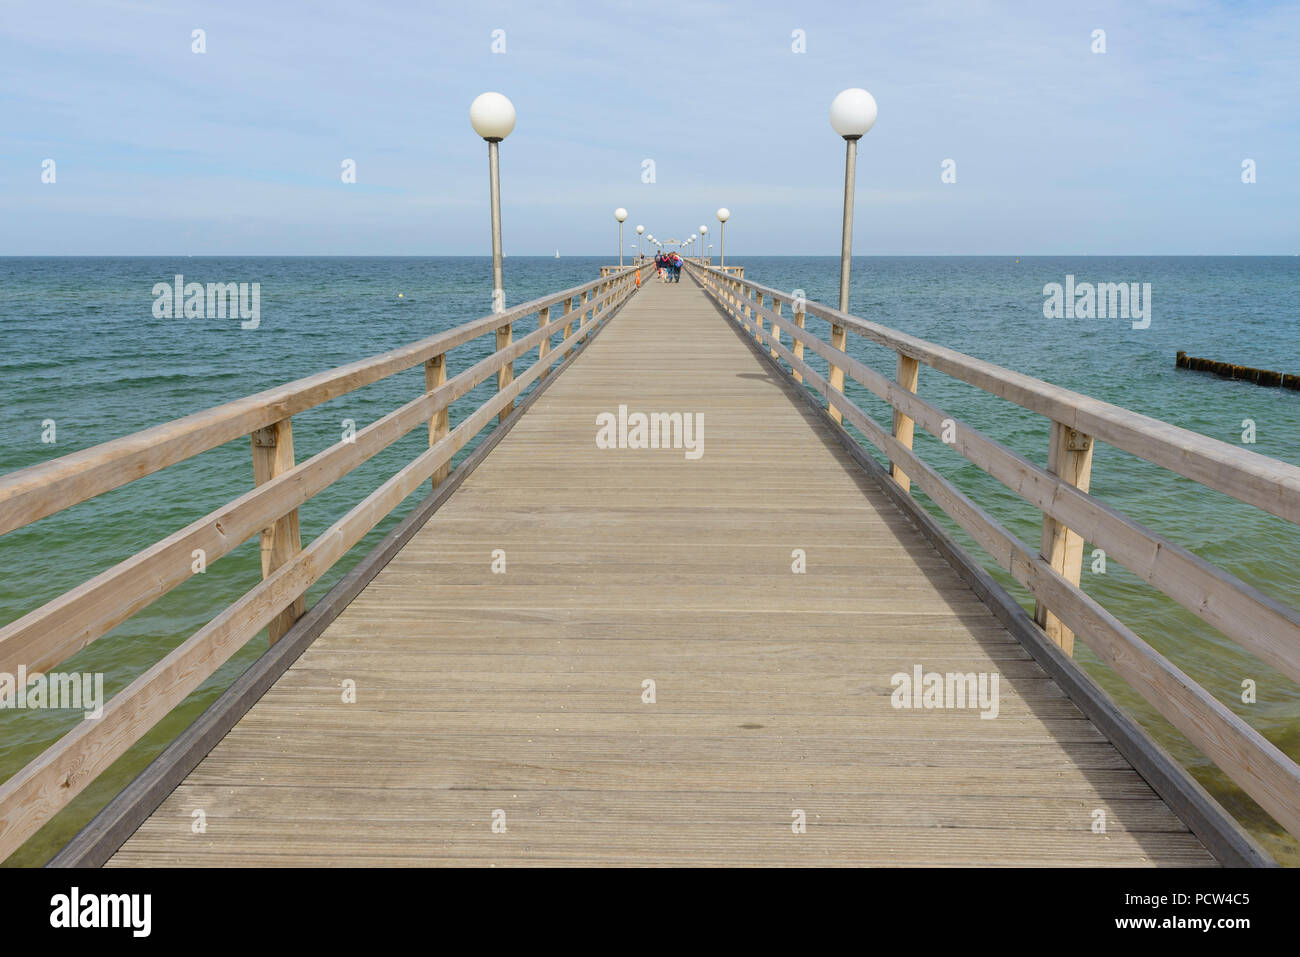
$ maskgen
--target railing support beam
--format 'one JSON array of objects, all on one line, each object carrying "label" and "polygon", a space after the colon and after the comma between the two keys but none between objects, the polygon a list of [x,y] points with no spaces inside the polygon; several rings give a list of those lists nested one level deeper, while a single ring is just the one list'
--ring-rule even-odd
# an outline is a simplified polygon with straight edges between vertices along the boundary
[{"label": "railing support beam", "polygon": [[[797,301],[792,304],[793,311],[793,321],[800,330],[805,330],[806,312],[801,308],[802,302]],[[793,353],[798,360],[804,360],[804,342],[796,337],[793,344]],[[795,381],[799,383],[803,383],[803,375],[799,370],[792,370]]]},{"label": "railing support beam", "polygon": [[[913,393],[917,392],[919,373],[919,361],[900,352],[898,356],[897,371],[897,382],[899,386]],[[892,434],[902,445],[909,449],[913,448],[914,430],[914,420],[895,408],[893,415],[893,425]],[[904,492],[910,492],[910,479],[897,463],[891,462],[891,475]]]},{"label": "railing support beam", "polygon": [[[1093,449],[1093,438],[1054,420],[1051,425],[1048,471],[1086,493],[1089,489]],[[1055,571],[1077,588],[1080,581],[1084,540],[1080,535],[1044,513],[1043,520],[1041,554]],[[1049,638],[1067,654],[1072,655],[1074,635],[1041,601],[1036,601],[1034,617]]]},{"label": "railing support beam", "polygon": [[[539,345],[538,360],[544,363],[551,347],[551,336],[548,335]],[[544,328],[550,323],[550,306],[539,308],[538,317],[538,324],[540,330]],[[542,377],[546,375],[548,370],[543,370]]]},{"label": "railing support beam", "polygon": [[[447,380],[446,353],[431,357],[425,364],[425,380],[426,392],[431,392],[445,384]],[[432,447],[449,433],[449,407],[446,406],[434,413],[429,422],[429,446]],[[432,488],[436,488],[446,477],[449,472],[450,462],[435,470],[432,477]]]},{"label": "railing support beam", "polygon": [[[584,291],[580,296],[577,320],[577,326],[581,327],[586,314],[589,297],[589,291]],[[565,335],[566,340],[569,337],[570,329],[574,326],[572,321],[566,326]]]},{"label": "railing support beam", "polygon": [[[255,486],[261,485],[292,469],[295,463],[292,430],[292,418],[288,417],[251,433],[254,478]],[[296,508],[281,517],[271,526],[262,530],[260,538],[262,575],[266,579],[301,552],[299,514]],[[270,644],[276,642],[305,611],[305,596],[299,595],[271,621],[268,627]]]},{"label": "railing support beam", "polygon": [[[847,335],[845,327],[832,323],[831,328],[830,344],[833,349],[846,353]],[[843,394],[844,374],[844,369],[831,362],[829,368],[829,383],[831,388]],[[828,403],[827,410],[831,419],[837,423],[842,423],[842,416],[839,410]]]},{"label": "railing support beam", "polygon": [[[503,365],[497,375],[498,392],[505,391],[514,379],[514,363],[512,361]],[[512,325],[507,325],[497,328],[495,338],[495,347],[498,352],[509,346],[512,342]],[[498,422],[504,421],[514,409],[514,403],[511,399],[500,412],[498,416]]]}]

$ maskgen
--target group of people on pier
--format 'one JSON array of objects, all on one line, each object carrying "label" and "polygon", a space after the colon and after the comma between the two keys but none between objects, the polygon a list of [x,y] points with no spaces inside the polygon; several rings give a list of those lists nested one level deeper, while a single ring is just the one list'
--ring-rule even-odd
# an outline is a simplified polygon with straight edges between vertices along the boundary
[{"label": "group of people on pier", "polygon": [[683,261],[679,254],[675,253],[660,253],[655,255],[655,262],[660,282],[679,282]]}]

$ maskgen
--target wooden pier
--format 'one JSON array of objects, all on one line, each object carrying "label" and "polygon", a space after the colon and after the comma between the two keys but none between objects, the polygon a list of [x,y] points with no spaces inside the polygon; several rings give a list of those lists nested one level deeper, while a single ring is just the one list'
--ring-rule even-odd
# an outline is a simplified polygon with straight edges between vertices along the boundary
[{"label": "wooden pier", "polygon": [[[0,533],[242,434],[289,452],[266,460],[253,493],[0,631],[0,672],[19,662],[49,669],[186,576],[173,562],[198,544],[262,533],[265,581],[110,703],[102,720],[80,726],[0,788],[0,857],[7,855],[242,644],[270,625],[274,641],[258,663],[54,859],[56,865],[962,865],[1237,866],[1273,863],[1250,836],[1072,662],[1074,638],[1088,643],[1285,826],[1300,831],[1300,773],[1295,764],[1078,589],[1081,529],[1141,575],[1293,678],[1300,670],[1300,615],[1144,529],[1087,494],[1092,440],[1112,442],[1292,521],[1300,515],[1300,470],[1044,384],[694,263],[679,284],[634,283],[634,267],[364,362],[0,479]],[[1022,545],[911,452],[913,424],[938,431],[944,417],[915,394],[919,363],[971,381],[1052,417],[1054,445],[1044,470],[963,425],[957,449],[1045,510],[1042,552]],[[295,465],[288,421],[299,410],[419,362],[426,365],[428,393],[357,434],[360,450],[335,446]],[[428,422],[430,449],[315,542],[300,545],[295,508],[366,454]],[[700,456],[665,440],[660,448],[599,448],[597,421],[625,412],[703,414]],[[433,479],[434,488],[411,516],[315,607],[295,605],[305,588],[408,493]],[[901,707],[894,676],[927,673],[998,677],[996,716],[978,707]],[[1036,621],[910,498],[915,482],[1041,599]],[[812,313],[899,351],[899,377],[892,383],[804,331]],[[806,362],[806,347],[895,404],[894,423],[876,427]],[[499,393],[453,430],[447,405],[493,375]],[[496,334],[496,353],[456,375],[447,352],[480,334]],[[877,465],[817,397],[895,461],[892,474]],[[490,438],[450,472],[451,455],[496,417]],[[536,314],[539,330],[520,336],[513,326]]]}]

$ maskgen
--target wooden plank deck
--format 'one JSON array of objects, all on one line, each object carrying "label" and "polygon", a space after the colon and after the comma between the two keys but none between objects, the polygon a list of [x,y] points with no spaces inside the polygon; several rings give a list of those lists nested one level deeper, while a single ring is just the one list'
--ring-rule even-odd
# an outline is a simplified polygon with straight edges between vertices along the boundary
[{"label": "wooden plank deck", "polygon": [[[650,283],[552,386],[458,491],[117,853],[111,865],[339,865],[512,864],[1211,865],[1212,856],[835,441],[828,426],[790,394],[689,280],[671,286]],[[704,457],[691,462],[680,450],[603,450],[595,447],[595,417],[623,404],[633,411],[704,412]],[[899,710],[891,705],[890,676],[919,664],[927,671],[999,673],[1000,716],[982,721],[977,710]],[[792,549],[807,550],[808,573],[792,574]],[[506,574],[491,572],[493,549],[506,551]],[[342,703],[343,680],[356,681],[357,702]],[[644,679],[655,681],[655,704],[642,703]],[[1106,812],[1106,834],[1091,831],[1097,808]],[[806,813],[806,834],[791,830],[795,810]],[[206,816],[206,833],[191,832],[196,809]],[[505,833],[492,831],[497,810],[505,811]]]}]

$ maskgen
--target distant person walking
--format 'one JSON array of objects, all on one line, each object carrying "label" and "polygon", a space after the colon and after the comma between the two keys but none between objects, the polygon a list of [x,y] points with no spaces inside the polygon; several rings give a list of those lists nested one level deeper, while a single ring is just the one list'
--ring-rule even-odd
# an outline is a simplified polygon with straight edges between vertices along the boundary
[{"label": "distant person walking", "polygon": [[670,259],[671,277],[671,282],[680,282],[680,273],[683,263],[682,258],[675,252]]}]

